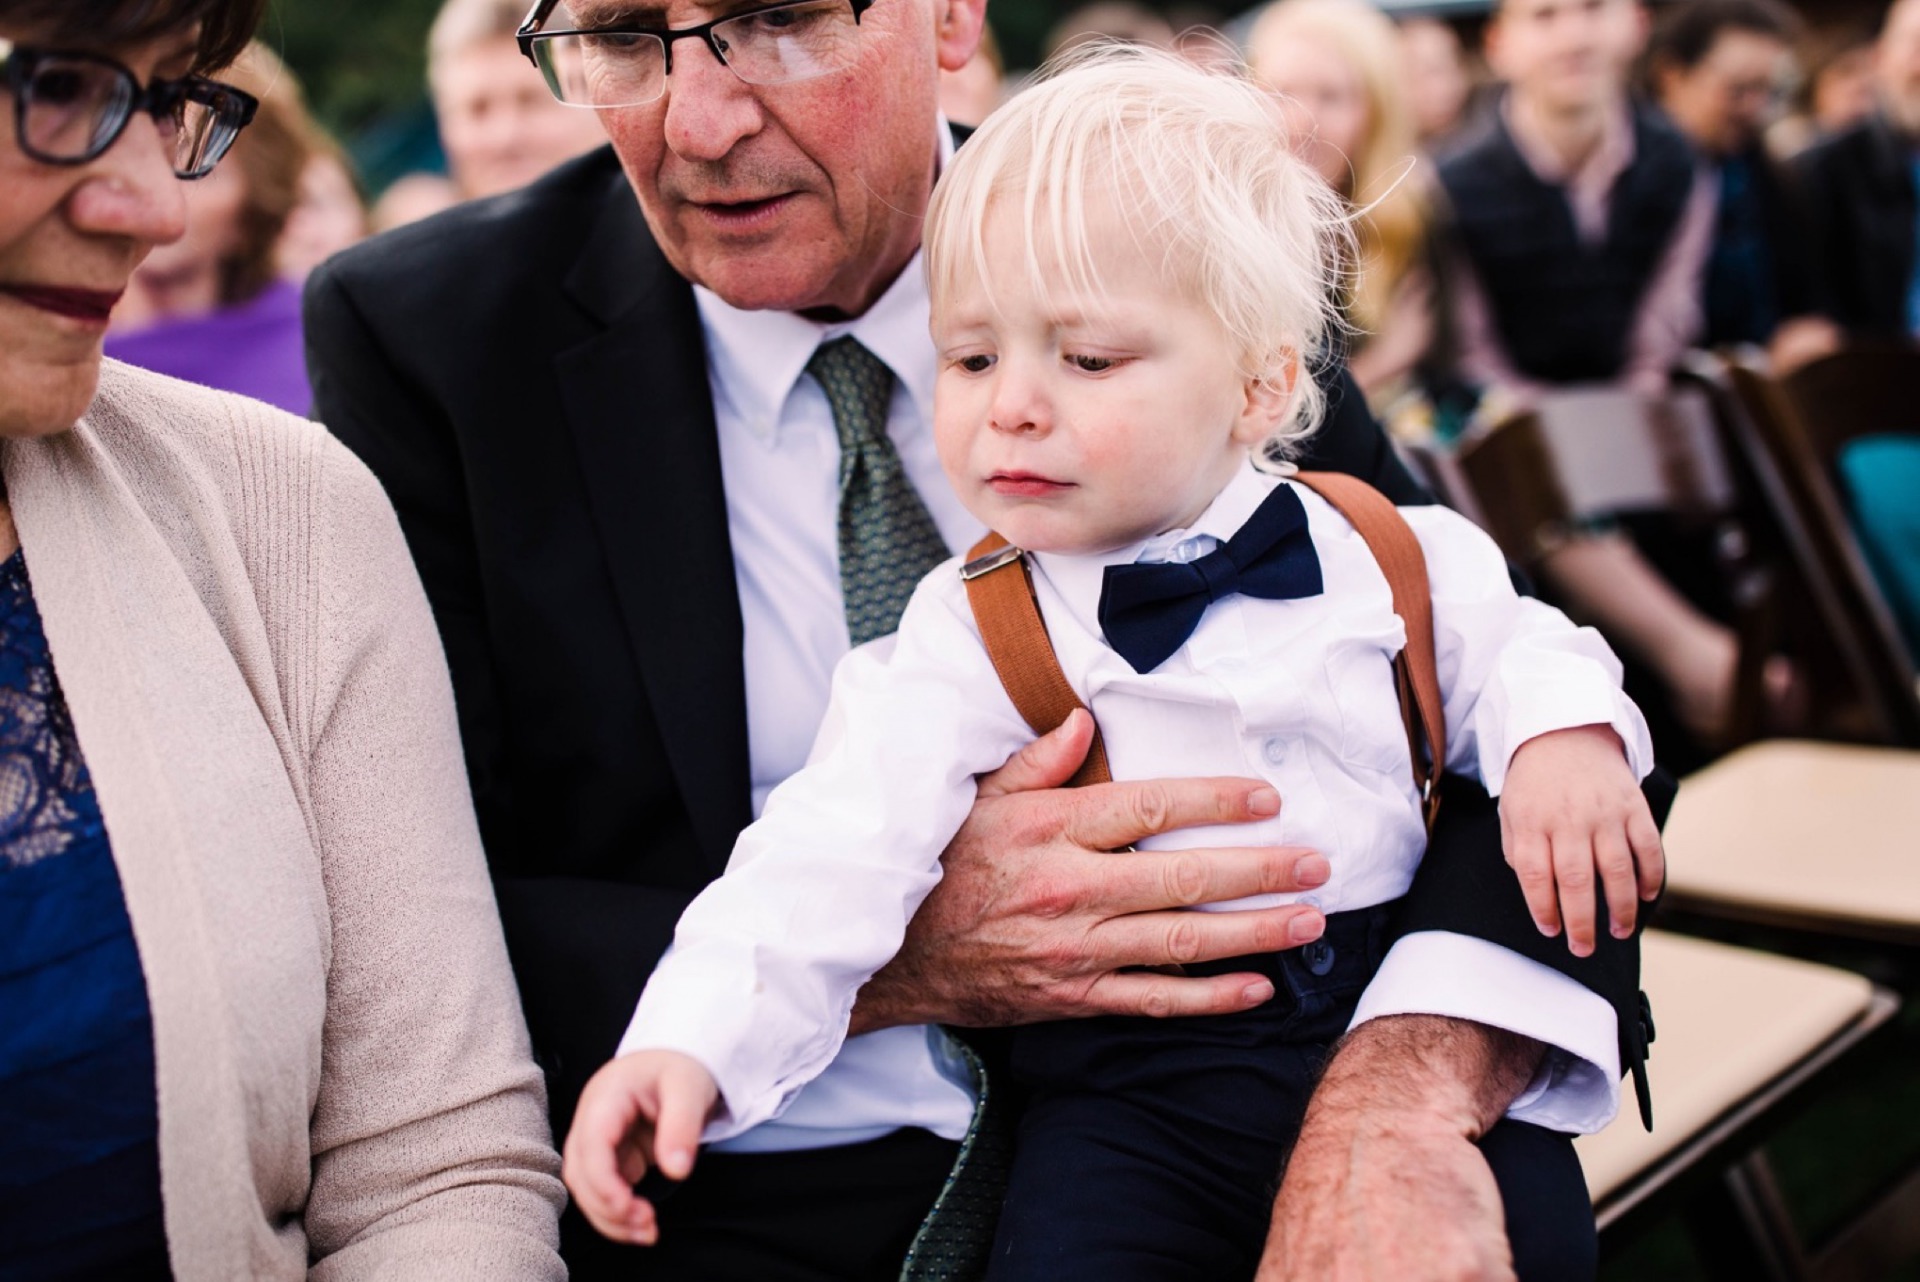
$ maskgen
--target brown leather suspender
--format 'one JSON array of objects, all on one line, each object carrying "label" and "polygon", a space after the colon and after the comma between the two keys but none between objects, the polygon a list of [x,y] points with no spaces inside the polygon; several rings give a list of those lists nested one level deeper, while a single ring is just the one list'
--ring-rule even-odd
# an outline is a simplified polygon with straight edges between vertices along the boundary
[{"label": "brown leather suspender", "polygon": [[[1435,659],[1431,599],[1423,553],[1414,533],[1389,500],[1365,483],[1341,473],[1301,472],[1295,477],[1337,509],[1364,539],[1389,582],[1395,610],[1407,630],[1407,644],[1394,663],[1401,709],[1409,740],[1414,778],[1429,831],[1439,804],[1439,780],[1445,764],[1445,723]],[[973,547],[961,572],[985,646],[1013,703],[1036,734],[1047,734],[1062,724],[1073,709],[1084,706],[1065,677],[1039,611],[1023,553],[992,532]],[[1102,738],[1096,725],[1092,747],[1069,786],[1108,782],[1111,778]]]}]

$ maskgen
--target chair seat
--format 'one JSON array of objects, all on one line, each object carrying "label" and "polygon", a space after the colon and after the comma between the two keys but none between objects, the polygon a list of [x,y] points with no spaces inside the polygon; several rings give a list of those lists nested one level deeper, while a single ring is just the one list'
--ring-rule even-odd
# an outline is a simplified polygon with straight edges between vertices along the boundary
[{"label": "chair seat", "polygon": [[1828,925],[1836,931],[1920,944],[1920,751],[1781,740],[1753,743],[1684,780],[1663,835],[1669,862],[1668,892],[1675,908],[1705,902],[1790,926]]},{"label": "chair seat", "polygon": [[1652,1003],[1658,1033],[1648,1063],[1656,1128],[1647,1133],[1630,1103],[1607,1129],[1575,1142],[1596,1206],[1687,1144],[1700,1141],[1714,1124],[1753,1102],[1864,1018],[1877,997],[1873,985],[1864,977],[1838,969],[1655,930],[1643,935],[1642,983]]}]

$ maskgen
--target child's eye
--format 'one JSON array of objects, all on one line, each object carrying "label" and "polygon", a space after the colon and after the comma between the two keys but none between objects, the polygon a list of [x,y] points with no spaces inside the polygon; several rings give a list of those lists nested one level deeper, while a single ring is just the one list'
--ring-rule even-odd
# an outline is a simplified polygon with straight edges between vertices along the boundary
[{"label": "child's eye", "polygon": [[990,355],[976,354],[959,358],[955,363],[959,368],[969,373],[983,373],[993,365],[993,359]]},{"label": "child's eye", "polygon": [[1077,354],[1068,357],[1069,361],[1082,372],[1093,373],[1103,373],[1115,368],[1119,362],[1111,357]]}]

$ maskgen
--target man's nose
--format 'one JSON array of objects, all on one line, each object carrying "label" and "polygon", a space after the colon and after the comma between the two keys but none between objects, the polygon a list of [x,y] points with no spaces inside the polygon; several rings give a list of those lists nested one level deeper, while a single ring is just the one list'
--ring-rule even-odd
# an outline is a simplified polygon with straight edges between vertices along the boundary
[{"label": "man's nose", "polygon": [[150,116],[137,113],[107,152],[88,165],[88,173],[69,198],[67,214],[76,227],[90,233],[123,237],[143,243],[146,248],[175,241],[185,232],[187,211],[184,189],[173,168],[173,151]]},{"label": "man's nose", "polygon": [[760,130],[763,112],[754,90],[723,64],[702,39],[677,40],[666,90],[665,140],[669,148],[684,160],[719,161],[742,139]]}]

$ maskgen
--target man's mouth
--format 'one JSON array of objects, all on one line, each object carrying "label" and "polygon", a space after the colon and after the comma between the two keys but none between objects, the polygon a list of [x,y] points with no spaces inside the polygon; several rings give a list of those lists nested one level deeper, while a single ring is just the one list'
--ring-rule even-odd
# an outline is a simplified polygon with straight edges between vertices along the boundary
[{"label": "man's mouth", "polygon": [[790,192],[768,197],[730,201],[722,200],[694,201],[690,203],[712,222],[731,228],[747,228],[769,220],[793,197]]},{"label": "man's mouth", "polygon": [[71,319],[104,326],[124,291],[101,291],[33,285],[0,285],[0,291],[38,309]]}]

